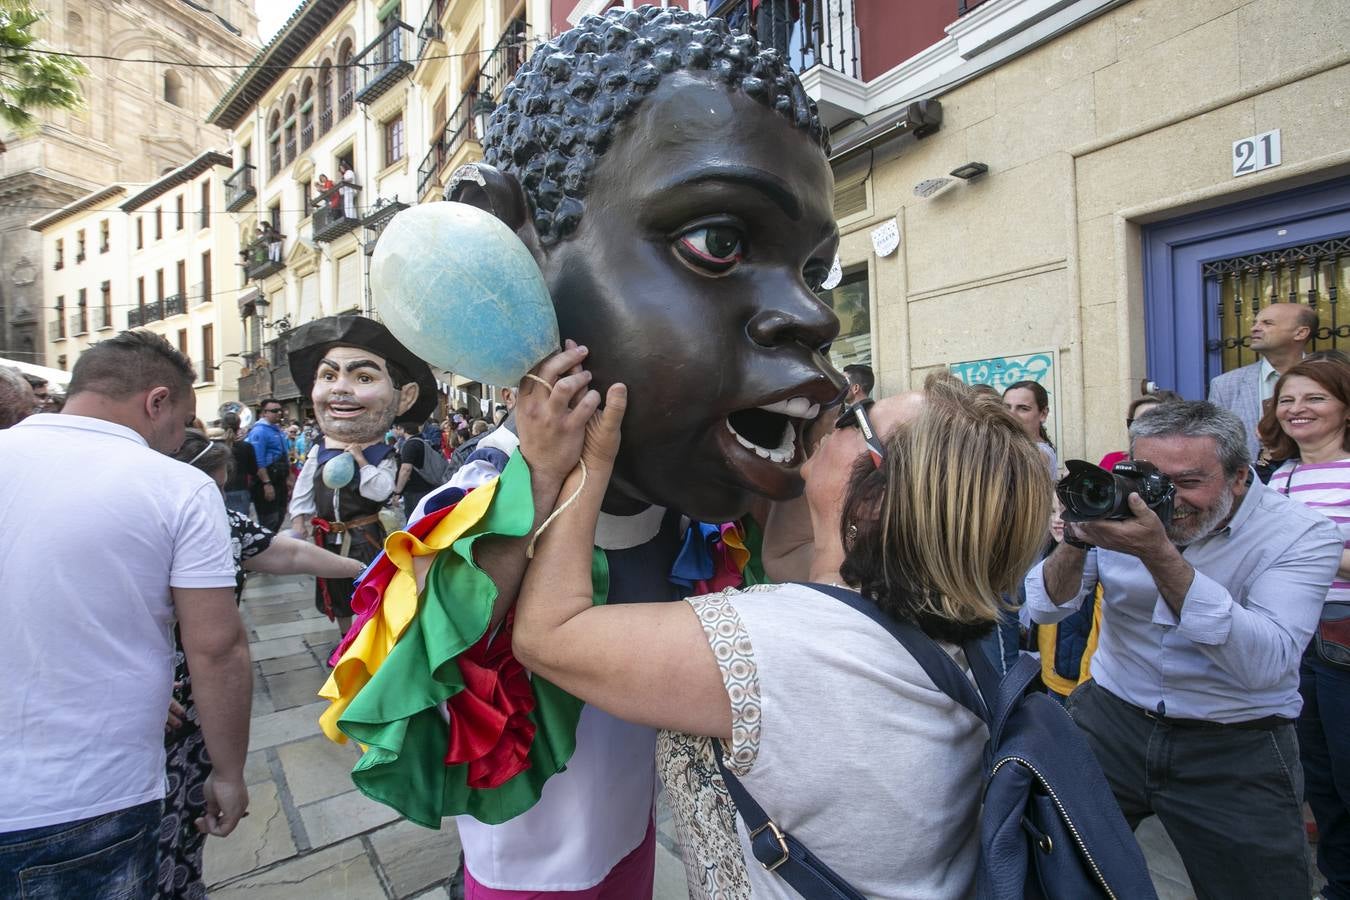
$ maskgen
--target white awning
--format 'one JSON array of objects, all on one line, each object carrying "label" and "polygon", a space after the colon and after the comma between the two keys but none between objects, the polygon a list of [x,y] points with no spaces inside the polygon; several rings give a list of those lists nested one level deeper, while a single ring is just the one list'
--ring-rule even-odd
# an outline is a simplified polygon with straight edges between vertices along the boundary
[{"label": "white awning", "polygon": [[48,381],[50,385],[58,388],[61,392],[65,392],[70,382],[71,373],[62,370],[0,357],[0,366],[7,366],[18,370],[23,373],[33,375]]}]

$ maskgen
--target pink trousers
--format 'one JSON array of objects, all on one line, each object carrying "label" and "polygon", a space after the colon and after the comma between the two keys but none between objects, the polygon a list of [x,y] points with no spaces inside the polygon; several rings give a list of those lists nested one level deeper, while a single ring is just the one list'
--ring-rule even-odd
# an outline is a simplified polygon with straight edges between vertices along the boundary
[{"label": "pink trousers", "polygon": [[652,897],[654,882],[655,854],[655,836],[654,823],[650,823],[646,835],[641,844],[621,860],[600,883],[590,888],[573,891],[531,891],[499,890],[484,886],[477,882],[466,864],[465,869],[465,900],[635,900]]}]

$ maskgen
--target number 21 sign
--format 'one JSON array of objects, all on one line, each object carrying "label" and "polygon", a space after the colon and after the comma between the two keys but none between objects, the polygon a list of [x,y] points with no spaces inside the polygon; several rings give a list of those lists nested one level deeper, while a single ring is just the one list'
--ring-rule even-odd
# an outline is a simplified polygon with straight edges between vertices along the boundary
[{"label": "number 21 sign", "polygon": [[1280,131],[1278,129],[1235,141],[1232,146],[1233,178],[1280,165],[1281,157]]}]

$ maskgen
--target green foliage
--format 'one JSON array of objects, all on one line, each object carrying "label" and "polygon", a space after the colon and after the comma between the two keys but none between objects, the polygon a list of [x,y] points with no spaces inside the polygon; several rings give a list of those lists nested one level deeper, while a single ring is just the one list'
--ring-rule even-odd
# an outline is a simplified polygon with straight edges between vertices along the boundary
[{"label": "green foliage", "polygon": [[88,74],[88,70],[79,60],[64,55],[38,52],[46,49],[34,34],[34,28],[45,15],[27,0],[0,0],[0,123],[22,132],[35,131],[38,123],[35,113],[45,109],[81,109],[84,103],[79,78]]}]

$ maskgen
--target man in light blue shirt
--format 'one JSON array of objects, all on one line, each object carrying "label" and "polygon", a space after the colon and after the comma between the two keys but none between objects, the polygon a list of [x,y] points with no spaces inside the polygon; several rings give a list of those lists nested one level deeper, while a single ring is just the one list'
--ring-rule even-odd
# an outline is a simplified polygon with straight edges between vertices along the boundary
[{"label": "man in light blue shirt", "polygon": [[1135,495],[1130,496],[1131,519],[1066,524],[1066,540],[1026,577],[1027,607],[1033,622],[1054,623],[1074,612],[1099,582],[1104,586],[1100,635],[1088,681],[1071,695],[1068,709],[1085,732],[1131,825],[1156,813],[1176,845],[1199,897],[1311,897],[1302,814],[1302,778],[1293,724],[1301,708],[1298,671],[1341,556],[1342,540],[1331,521],[1265,487],[1250,471],[1243,422],[1232,413],[1204,401],[1162,404],[1131,426],[1132,458],[1150,461],[1171,478],[1177,489],[1173,518],[1166,525]]},{"label": "man in light blue shirt", "polygon": [[283,410],[281,403],[269,397],[261,403],[258,420],[248,431],[246,440],[253,447],[258,465],[258,481],[255,485],[254,505],[261,525],[273,531],[281,530],[283,514],[287,506],[287,478],[289,471],[289,460],[286,436],[279,426]]}]

